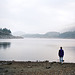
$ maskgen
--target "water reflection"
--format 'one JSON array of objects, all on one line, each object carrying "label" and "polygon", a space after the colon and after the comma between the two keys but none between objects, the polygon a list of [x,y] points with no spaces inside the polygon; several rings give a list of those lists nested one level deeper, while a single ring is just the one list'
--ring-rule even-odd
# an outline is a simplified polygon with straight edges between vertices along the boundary
[{"label": "water reflection", "polygon": [[70,46],[72,47],[64,47],[68,50],[75,51],[75,46]]},{"label": "water reflection", "polygon": [[11,43],[9,42],[0,42],[0,49],[3,49],[1,48],[5,49],[10,47]]}]

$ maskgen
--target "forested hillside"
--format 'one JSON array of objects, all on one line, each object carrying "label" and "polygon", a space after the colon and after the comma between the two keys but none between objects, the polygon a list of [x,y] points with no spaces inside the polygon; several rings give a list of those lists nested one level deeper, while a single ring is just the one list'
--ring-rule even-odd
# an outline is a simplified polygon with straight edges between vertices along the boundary
[{"label": "forested hillside", "polygon": [[3,28],[0,28],[0,35],[11,35],[11,31],[9,29],[5,28],[1,29]]},{"label": "forested hillside", "polygon": [[60,38],[75,38],[75,31],[70,32],[72,31],[68,32],[65,32],[60,34],[59,37]]},{"label": "forested hillside", "polygon": [[0,39],[19,39],[24,37],[17,36],[13,36],[10,29],[4,28],[2,28],[4,29],[0,28]]}]

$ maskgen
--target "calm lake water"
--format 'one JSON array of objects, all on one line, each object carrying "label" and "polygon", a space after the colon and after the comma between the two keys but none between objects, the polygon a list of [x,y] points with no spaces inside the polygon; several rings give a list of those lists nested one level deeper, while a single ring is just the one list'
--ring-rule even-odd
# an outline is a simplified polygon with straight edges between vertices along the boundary
[{"label": "calm lake water", "polygon": [[74,62],[75,64],[75,40],[73,39],[47,39],[43,38],[45,39],[41,38],[26,38],[24,39],[0,39],[0,60],[9,60],[24,61],[38,61],[36,60],[41,61],[48,60],[52,62],[53,61],[59,61],[58,53],[60,46],[62,46],[65,53],[64,57],[64,61],[67,62]]}]

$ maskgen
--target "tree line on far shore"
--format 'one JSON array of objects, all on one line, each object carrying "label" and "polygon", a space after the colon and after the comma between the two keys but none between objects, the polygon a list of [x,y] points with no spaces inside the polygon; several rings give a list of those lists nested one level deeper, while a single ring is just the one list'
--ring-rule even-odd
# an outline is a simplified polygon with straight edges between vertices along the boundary
[{"label": "tree line on far shore", "polygon": [[[68,32],[63,32],[63,33],[60,33],[60,32],[48,32],[44,34],[25,34],[21,36],[26,38],[74,38],[75,39],[75,31],[68,31]],[[6,28],[3,28],[4,29],[0,28],[0,34],[1,36],[0,37],[3,38],[6,35],[6,36],[11,36],[11,37],[19,38],[12,35],[11,30]],[[3,36],[3,37],[2,37]]]},{"label": "tree line on far shore", "polygon": [[0,35],[11,35],[11,30],[6,28],[2,28],[4,29],[0,28]]}]

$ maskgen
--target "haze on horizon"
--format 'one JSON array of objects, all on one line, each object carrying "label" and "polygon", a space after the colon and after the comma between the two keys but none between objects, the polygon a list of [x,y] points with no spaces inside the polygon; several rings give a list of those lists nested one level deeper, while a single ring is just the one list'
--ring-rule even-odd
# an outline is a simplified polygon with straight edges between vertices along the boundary
[{"label": "haze on horizon", "polygon": [[26,33],[45,33],[51,31],[55,31],[60,32],[64,30],[65,28],[65,30],[71,27],[75,27],[75,0],[0,0],[0,28],[7,28],[11,30],[12,32],[21,31],[25,32]]}]

